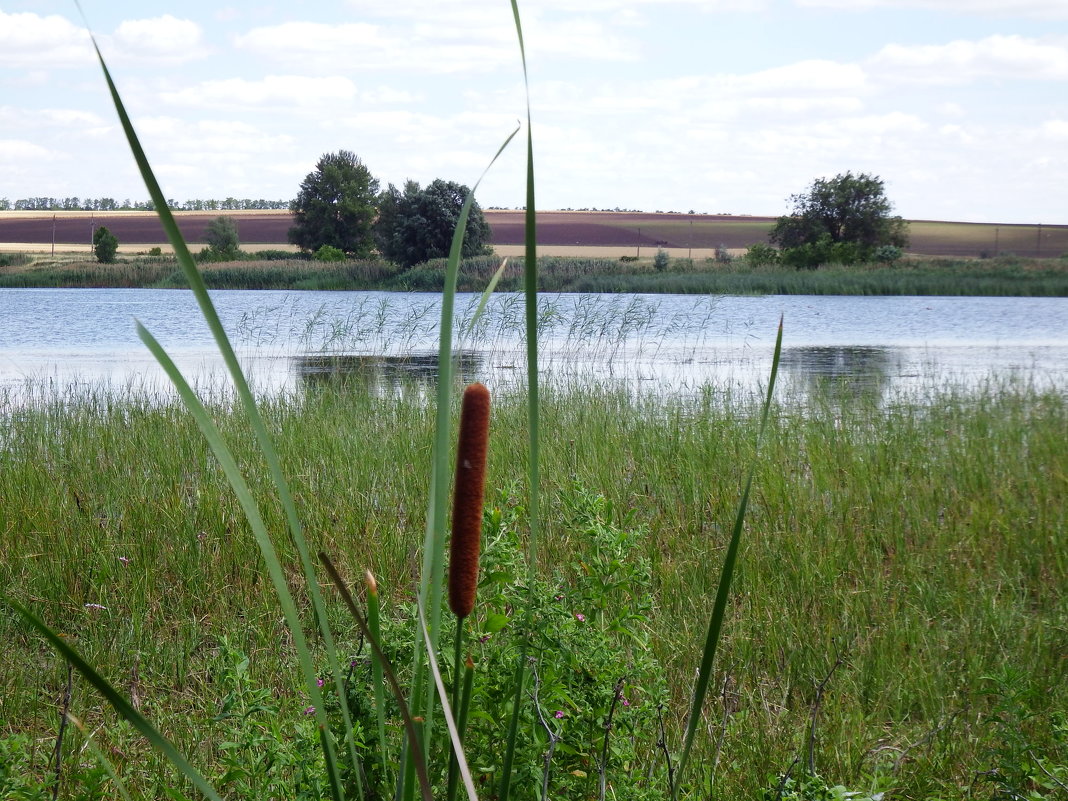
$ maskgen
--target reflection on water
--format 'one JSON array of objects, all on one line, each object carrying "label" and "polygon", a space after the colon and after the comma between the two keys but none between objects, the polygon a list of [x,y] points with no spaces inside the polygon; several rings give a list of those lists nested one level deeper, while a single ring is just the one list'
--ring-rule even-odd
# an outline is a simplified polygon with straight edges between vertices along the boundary
[{"label": "reflection on water", "polygon": [[[435,352],[399,355],[319,354],[295,356],[292,360],[293,370],[305,389],[340,388],[357,383],[378,394],[404,395],[413,390],[419,392],[433,385],[438,375],[438,358]],[[483,362],[483,353],[471,350],[458,352],[455,358],[455,373],[463,383],[470,383],[480,378]]]},{"label": "reflection on water", "polygon": [[784,375],[797,388],[803,387],[813,394],[836,397],[882,394],[887,389],[891,376],[900,374],[903,360],[900,350],[877,347],[855,346],[816,346],[808,347],[784,348],[779,366]]},{"label": "reflection on water", "polygon": [[[778,321],[784,319],[783,389],[845,393],[912,394],[932,385],[970,387],[1007,376],[1068,392],[1068,298],[874,297],[807,296],[719,297],[652,295],[553,294],[539,297],[539,363],[543,382],[612,382],[643,391],[697,393],[706,385],[756,393],[766,384]],[[135,334],[135,318],[152,332],[195,386],[228,387],[216,346],[190,292],[183,290],[0,290],[0,406],[18,404],[40,387],[62,394],[111,387],[170,387],[166,377]],[[271,395],[358,380],[395,392],[433,380],[441,295],[421,293],[237,291],[211,291],[213,301],[257,392]],[[460,377],[484,381],[492,390],[521,388],[525,379],[524,302],[518,293],[495,294],[476,318],[480,295],[457,296],[454,340],[464,352]]]}]

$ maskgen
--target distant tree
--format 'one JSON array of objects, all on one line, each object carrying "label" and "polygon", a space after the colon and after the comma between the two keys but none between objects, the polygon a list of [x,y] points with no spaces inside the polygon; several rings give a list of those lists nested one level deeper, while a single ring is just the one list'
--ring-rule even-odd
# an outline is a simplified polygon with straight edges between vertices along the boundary
[{"label": "distant tree", "polygon": [[847,172],[832,179],[816,179],[805,193],[790,196],[794,208],[791,214],[779,218],[769,236],[770,240],[782,248],[782,262],[795,266],[813,268],[823,263],[850,263],[870,259],[877,248],[886,245],[902,248],[907,245],[907,224],[901,217],[891,215],[892,205],[885,195],[883,181],[877,176]]},{"label": "distant tree", "polygon": [[239,234],[236,220],[229,216],[218,216],[209,222],[204,237],[212,254],[221,258],[232,258],[237,256],[239,252]]},{"label": "distant tree", "polygon": [[10,200],[5,197],[0,198],[0,210],[10,210],[11,206]]},{"label": "distant tree", "polygon": [[659,272],[665,271],[671,265],[671,259],[666,250],[658,249],[654,255],[653,264],[654,268]]},{"label": "distant tree", "polygon": [[[406,267],[435,258],[447,257],[462,207],[470,191],[467,186],[438,179],[423,188],[415,181],[407,181],[402,192],[392,184],[378,197],[379,215],[375,225],[375,237],[379,252],[387,259]],[[490,250],[488,243],[491,231],[479,205],[472,200],[461,250],[463,258],[487,254]]]},{"label": "distant tree", "polygon": [[93,249],[96,259],[101,263],[114,263],[119,243],[117,238],[105,226],[100,226],[94,232],[92,241],[93,245]]},{"label": "distant tree", "polygon": [[323,155],[317,163],[315,170],[307,175],[301,184],[297,198],[289,205],[295,216],[295,224],[288,232],[288,240],[305,251],[314,252],[324,245],[329,245],[353,256],[364,257],[371,255],[374,245],[372,229],[377,211],[378,182],[355,154],[342,150]]}]

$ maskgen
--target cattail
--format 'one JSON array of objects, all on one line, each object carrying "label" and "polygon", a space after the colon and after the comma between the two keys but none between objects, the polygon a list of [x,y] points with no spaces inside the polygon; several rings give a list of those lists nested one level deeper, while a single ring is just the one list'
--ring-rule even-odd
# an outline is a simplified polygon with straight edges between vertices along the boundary
[{"label": "cattail", "polygon": [[463,393],[459,431],[457,465],[455,482],[449,574],[449,605],[454,614],[461,618],[468,616],[473,609],[477,584],[490,407],[490,397],[487,389],[482,383],[473,383]]}]

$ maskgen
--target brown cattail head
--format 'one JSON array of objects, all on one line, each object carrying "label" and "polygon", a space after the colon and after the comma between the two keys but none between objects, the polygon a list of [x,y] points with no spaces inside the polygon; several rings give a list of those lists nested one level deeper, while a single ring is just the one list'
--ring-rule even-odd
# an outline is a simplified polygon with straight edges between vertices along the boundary
[{"label": "brown cattail head", "polygon": [[465,389],[462,400],[454,497],[449,574],[449,605],[454,614],[462,619],[473,611],[478,577],[479,556],[490,407],[490,397],[487,389],[482,383],[473,383]]}]

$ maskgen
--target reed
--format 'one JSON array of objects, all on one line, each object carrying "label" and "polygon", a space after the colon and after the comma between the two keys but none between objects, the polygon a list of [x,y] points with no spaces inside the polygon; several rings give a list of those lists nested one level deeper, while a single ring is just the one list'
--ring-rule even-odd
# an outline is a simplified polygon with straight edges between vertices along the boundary
[{"label": "reed", "polygon": [[[706,719],[724,737],[715,798],[752,797],[804,749],[814,686],[831,666],[836,642],[849,658],[833,677],[820,712],[816,756],[822,771],[847,784],[916,743],[892,780],[900,797],[960,797],[956,788],[992,766],[986,751],[1001,741],[994,727],[980,722],[993,707],[982,678],[1014,665],[1045,698],[1034,720],[1036,753],[1057,754],[1050,715],[1068,708],[1063,660],[1068,566],[1059,536],[1068,524],[1066,496],[1068,405],[1061,394],[1006,383],[966,392],[932,386],[927,402],[903,398],[881,405],[866,396],[784,397],[773,409],[757,475],[747,537],[719,652]],[[248,687],[269,688],[285,726],[302,726],[309,697],[293,667],[293,645],[279,627],[277,606],[235,501],[193,422],[173,400],[95,395],[4,410],[11,425],[1,447],[0,579],[8,596],[28,599],[119,687],[129,687],[136,653],[144,703],[211,778],[225,773],[225,752],[206,744],[236,737],[231,724],[214,720],[226,695],[224,638],[246,650]],[[535,576],[567,594],[594,562],[592,543],[571,521],[572,481],[606,495],[614,521],[643,532],[629,553],[648,561],[651,572],[650,651],[663,666],[668,731],[681,727],[704,624],[698,611],[717,583],[709,568],[722,555],[757,423],[754,400],[710,387],[694,396],[648,395],[610,384],[543,388],[541,423],[554,433],[544,444],[544,552]],[[358,384],[265,403],[263,410],[314,549],[330,552],[345,575],[370,566],[378,577],[384,642],[403,667],[412,564],[426,498],[433,411],[421,392],[389,392]],[[0,732],[31,734],[30,773],[44,779],[65,672],[9,614],[0,618],[9,657],[0,665]],[[514,514],[517,537],[523,530],[522,487],[526,400],[519,392],[496,392],[487,468],[487,516]],[[75,684],[73,709],[107,753],[122,751],[117,767],[135,797],[150,797],[169,780],[167,770],[81,682]],[[212,411],[257,488],[271,480],[237,411],[223,402]],[[479,635],[470,638],[480,684],[493,654],[514,641],[509,624],[482,643],[495,593],[486,583],[471,618]],[[355,627],[332,610],[340,650],[372,681]],[[713,747],[698,740],[692,765],[711,765]],[[538,741],[519,754],[540,776]],[[71,786],[90,766],[72,759]],[[269,527],[285,525],[277,510],[266,509]],[[486,548],[498,536],[488,523]]]}]

